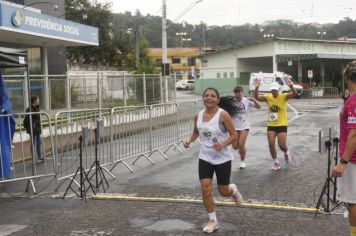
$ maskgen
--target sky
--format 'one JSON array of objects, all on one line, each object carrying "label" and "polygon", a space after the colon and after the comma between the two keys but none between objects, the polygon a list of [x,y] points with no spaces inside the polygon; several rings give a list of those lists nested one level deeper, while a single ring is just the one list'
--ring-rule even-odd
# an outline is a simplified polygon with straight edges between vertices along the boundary
[{"label": "sky", "polygon": [[[356,0],[340,0],[336,1],[326,0],[236,0],[203,0],[182,17],[175,22],[180,23],[185,21],[191,24],[197,24],[203,22],[209,25],[241,25],[247,23],[255,24],[256,23],[261,24],[268,20],[286,19],[290,19],[296,22],[301,22],[308,23],[312,22],[325,23],[336,23],[345,17],[356,19]],[[99,0],[99,2],[112,2],[112,11],[118,13],[127,11],[134,12],[138,9],[143,15],[149,14],[154,15],[161,15],[162,0]],[[167,15],[168,19],[173,20],[198,0],[166,0],[167,4]]]}]

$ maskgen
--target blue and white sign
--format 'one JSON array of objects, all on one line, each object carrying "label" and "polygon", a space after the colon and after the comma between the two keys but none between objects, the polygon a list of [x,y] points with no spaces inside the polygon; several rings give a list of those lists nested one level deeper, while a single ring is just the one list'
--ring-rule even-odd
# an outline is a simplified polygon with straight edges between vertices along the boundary
[{"label": "blue and white sign", "polygon": [[6,4],[0,1],[0,29],[33,35],[73,42],[96,46],[99,44],[98,28],[89,26],[58,18],[46,15],[26,9],[18,7],[14,5]]}]

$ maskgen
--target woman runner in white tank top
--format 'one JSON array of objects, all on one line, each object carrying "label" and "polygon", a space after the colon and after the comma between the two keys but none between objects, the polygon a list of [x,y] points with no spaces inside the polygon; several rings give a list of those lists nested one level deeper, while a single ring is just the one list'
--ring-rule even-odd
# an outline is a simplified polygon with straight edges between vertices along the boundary
[{"label": "woman runner in white tank top", "polygon": [[201,185],[203,201],[208,213],[209,219],[208,224],[204,227],[203,231],[207,233],[211,233],[218,229],[219,227],[214,208],[214,202],[212,194],[212,181],[214,173],[215,172],[217,178],[218,188],[221,195],[227,197],[232,196],[236,204],[240,204],[242,200],[242,197],[235,184],[230,184],[231,164],[233,157],[232,151],[230,145],[236,140],[237,136],[231,117],[226,111],[218,107],[219,99],[219,94],[217,90],[213,88],[207,88],[203,94],[203,98],[205,109],[195,116],[195,122],[193,132],[189,139],[183,142],[183,143],[186,148],[199,137],[201,145],[199,156],[199,177]]}]

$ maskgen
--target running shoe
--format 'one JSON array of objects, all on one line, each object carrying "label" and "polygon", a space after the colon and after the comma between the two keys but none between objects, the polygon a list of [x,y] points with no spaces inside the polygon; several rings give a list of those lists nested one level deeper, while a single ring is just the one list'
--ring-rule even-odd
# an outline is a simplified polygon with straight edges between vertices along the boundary
[{"label": "running shoe", "polygon": [[246,167],[246,163],[247,162],[243,161],[240,163],[240,169],[245,169]]},{"label": "running shoe", "polygon": [[281,169],[279,168],[281,168],[279,163],[275,163],[272,167],[272,169],[271,167],[272,171],[277,171]]},{"label": "running shoe", "polygon": [[203,228],[203,232],[206,233],[212,233],[220,228],[219,227],[219,226],[217,221],[215,220],[210,220],[207,225]]},{"label": "running shoe", "polygon": [[230,184],[230,187],[234,190],[234,194],[232,196],[234,201],[236,205],[240,205],[242,202],[242,196],[238,190],[237,186],[234,184]]},{"label": "running shoe", "polygon": [[290,164],[290,163],[292,159],[292,158],[290,154],[289,150],[284,154],[286,165]]}]

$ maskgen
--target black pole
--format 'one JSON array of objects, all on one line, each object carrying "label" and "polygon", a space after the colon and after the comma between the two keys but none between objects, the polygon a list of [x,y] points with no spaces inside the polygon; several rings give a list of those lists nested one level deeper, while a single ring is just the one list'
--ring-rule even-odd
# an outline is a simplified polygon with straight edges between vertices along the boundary
[{"label": "black pole", "polygon": [[[32,176],[33,174],[34,176],[36,167],[35,168],[36,156],[34,144],[33,135],[33,129],[32,116],[31,111],[32,113],[31,95],[31,88],[29,72],[29,67],[27,64],[26,69],[26,78],[28,97],[27,96],[28,101],[28,105],[30,116],[29,114],[30,132],[30,143],[31,147],[32,163]],[[25,113],[26,111],[26,104],[24,104],[25,106]]]},{"label": "black pole", "polygon": [[331,168],[331,142],[329,141],[327,141],[327,145],[326,143],[328,150],[328,164],[327,173],[328,171],[327,176],[328,179],[327,184],[327,207],[326,211],[329,212],[330,208],[329,200],[330,194],[330,181],[329,181],[331,178],[330,172]]},{"label": "black pole", "polygon": [[[339,140],[338,138],[334,138],[333,140],[335,147],[335,166],[338,165],[339,151]],[[334,189],[333,202],[336,203],[337,191],[337,177],[334,177]]]},{"label": "black pole", "polygon": [[[83,138],[81,135],[79,138],[79,156],[80,160],[79,167],[81,171],[82,169],[82,152]],[[80,195],[82,199],[83,197],[83,173],[84,172],[80,171]]]},{"label": "black pole", "polygon": [[96,182],[96,186],[97,190],[99,188],[98,173],[98,130],[96,127],[94,131],[95,133],[95,174]]}]

